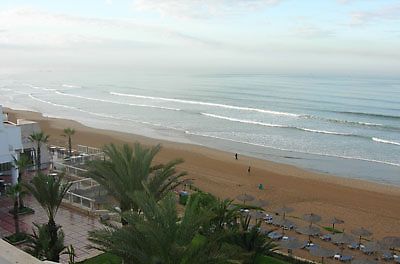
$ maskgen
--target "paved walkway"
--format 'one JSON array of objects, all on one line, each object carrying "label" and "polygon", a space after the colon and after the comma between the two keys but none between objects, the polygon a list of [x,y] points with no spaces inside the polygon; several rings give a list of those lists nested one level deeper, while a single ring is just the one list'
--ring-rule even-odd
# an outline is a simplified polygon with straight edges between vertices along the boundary
[{"label": "paved walkway", "polygon": [[[79,261],[98,254],[100,253],[96,250],[86,248],[89,243],[87,239],[88,235],[88,231],[98,229],[102,227],[97,218],[94,218],[76,211],[64,207],[60,207],[56,217],[56,223],[62,226],[65,236],[64,244],[68,246],[72,244],[75,250],[77,256],[76,260]],[[27,196],[24,200],[26,205],[34,209],[36,213],[28,215],[20,216],[20,229],[25,232],[32,233],[33,222],[42,224],[48,221],[46,213],[40,206],[31,196]],[[0,238],[14,233],[14,220],[12,215],[8,212],[11,207],[12,209],[12,202],[8,197],[0,196]],[[65,254],[61,258],[63,263],[66,263],[68,258]]]}]

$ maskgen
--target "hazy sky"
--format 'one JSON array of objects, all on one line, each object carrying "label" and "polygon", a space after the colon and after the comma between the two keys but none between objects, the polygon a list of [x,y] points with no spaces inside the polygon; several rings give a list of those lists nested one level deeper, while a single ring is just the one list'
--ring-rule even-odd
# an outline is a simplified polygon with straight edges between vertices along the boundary
[{"label": "hazy sky", "polygon": [[400,1],[378,0],[186,0],[0,0],[0,62],[2,68],[30,67],[47,69],[58,68],[89,69],[104,68],[152,71],[203,72],[238,72],[314,74],[326,73],[350,75],[361,74],[400,75]]}]

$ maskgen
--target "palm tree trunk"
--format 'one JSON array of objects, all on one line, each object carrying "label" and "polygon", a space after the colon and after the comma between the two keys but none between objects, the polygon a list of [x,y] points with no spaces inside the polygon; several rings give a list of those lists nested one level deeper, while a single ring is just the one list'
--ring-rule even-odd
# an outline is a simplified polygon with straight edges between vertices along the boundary
[{"label": "palm tree trunk", "polygon": [[59,262],[59,255],[56,249],[55,248],[56,242],[57,244],[58,237],[57,233],[58,229],[54,220],[55,219],[50,218],[48,223],[48,227],[50,235],[50,243],[49,247],[50,251],[50,261]]},{"label": "palm tree trunk", "polygon": [[37,171],[39,172],[41,169],[41,153],[40,142],[38,142],[37,149]]},{"label": "palm tree trunk", "polygon": [[[24,208],[24,204],[23,199],[21,195],[18,196],[18,201],[19,207],[20,209]],[[21,184],[22,184],[22,176],[23,172],[21,172],[21,168],[19,172],[18,183]]]},{"label": "palm tree trunk", "polygon": [[18,199],[15,199],[14,204],[13,215],[15,227],[15,234],[19,234],[20,232],[19,223],[18,206]]},{"label": "palm tree trunk", "polygon": [[69,151],[69,157],[73,156],[72,155],[72,143],[71,136],[68,137]]}]

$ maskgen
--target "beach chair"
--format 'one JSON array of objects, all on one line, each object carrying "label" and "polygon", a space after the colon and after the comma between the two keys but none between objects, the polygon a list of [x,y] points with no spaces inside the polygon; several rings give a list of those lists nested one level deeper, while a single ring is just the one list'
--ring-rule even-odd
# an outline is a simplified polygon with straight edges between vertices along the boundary
[{"label": "beach chair", "polygon": [[354,242],[348,245],[349,250],[350,249],[354,250],[359,248],[359,244],[355,242]]},{"label": "beach chair", "polygon": [[320,239],[324,241],[331,241],[332,237],[332,235],[330,234],[327,234],[320,236]]},{"label": "beach chair", "polygon": [[386,261],[389,261],[394,259],[394,257],[392,253],[390,252],[383,252],[382,259]]},{"label": "beach chair", "polygon": [[352,256],[348,255],[345,255],[341,256],[339,260],[342,262],[351,262],[353,258]]},{"label": "beach chair", "polygon": [[282,238],[284,236],[278,232],[273,231],[274,232],[270,232],[268,235],[269,238],[273,240],[278,240]]}]

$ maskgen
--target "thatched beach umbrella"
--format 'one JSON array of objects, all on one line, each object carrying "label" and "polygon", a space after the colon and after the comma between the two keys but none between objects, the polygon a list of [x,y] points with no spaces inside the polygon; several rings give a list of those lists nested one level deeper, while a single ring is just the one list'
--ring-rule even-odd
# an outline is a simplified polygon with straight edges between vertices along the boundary
[{"label": "thatched beach umbrella", "polygon": [[192,186],[194,183],[195,182],[191,179],[186,179],[182,181],[182,184],[184,184],[184,190],[186,190],[186,187],[187,185]]},{"label": "thatched beach umbrella", "polygon": [[290,238],[286,240],[283,240],[279,243],[279,247],[282,248],[287,249],[289,254],[291,254],[293,250],[303,248],[301,247],[305,244],[302,242],[301,242],[296,238]]},{"label": "thatched beach umbrella", "polygon": [[311,236],[315,236],[321,233],[321,230],[317,227],[311,226],[307,226],[305,227],[301,227],[296,229],[296,233],[297,232],[301,234],[306,235],[309,237],[309,241],[311,241]]},{"label": "thatched beach umbrella", "polygon": [[322,263],[324,263],[324,258],[326,258],[333,257],[335,254],[336,253],[332,250],[319,247],[314,247],[310,249],[310,254],[317,257],[321,257],[322,259]]},{"label": "thatched beach umbrella", "polygon": [[251,205],[255,207],[259,207],[261,208],[266,206],[270,203],[267,201],[262,199],[258,199],[258,200],[251,202]]},{"label": "thatched beach umbrella", "polygon": [[264,219],[265,215],[265,213],[258,211],[251,211],[249,214],[251,217],[257,220],[261,220]]},{"label": "thatched beach umbrella", "polygon": [[352,264],[378,264],[378,262],[374,260],[364,259],[354,259],[356,260],[352,260],[351,263]]},{"label": "thatched beach umbrella", "polygon": [[386,245],[387,247],[391,249],[400,248],[400,237],[392,236],[387,236],[382,239],[382,243]]},{"label": "thatched beach umbrella", "polygon": [[331,240],[333,243],[340,244],[350,244],[354,242],[355,240],[356,239],[352,236],[345,233],[338,233],[333,235],[332,236]]},{"label": "thatched beach umbrella", "polygon": [[240,195],[239,195],[235,198],[240,201],[241,201],[245,204],[248,201],[253,201],[255,198],[253,196],[246,194],[242,194]]},{"label": "thatched beach umbrella", "polygon": [[294,209],[286,206],[284,206],[276,210],[277,213],[282,214],[283,214],[283,219],[285,218],[286,214],[294,211]]},{"label": "thatched beach umbrella", "polygon": [[370,241],[365,244],[365,251],[368,252],[374,252],[387,250],[389,248],[386,245],[381,242],[377,241]]},{"label": "thatched beach umbrella", "polygon": [[339,233],[332,235],[331,241],[336,244],[338,244],[341,251],[341,255],[343,252],[345,243],[346,244],[350,244],[354,242],[355,242],[355,238],[352,236],[345,233]]},{"label": "thatched beach umbrella", "polygon": [[292,221],[282,218],[278,218],[280,219],[273,219],[273,222],[271,222],[275,225],[282,227],[282,232],[284,235],[285,229],[286,228],[290,229],[288,228],[296,226],[295,225]]},{"label": "thatched beach umbrella", "polygon": [[368,237],[372,235],[372,234],[373,233],[368,230],[362,227],[355,229],[351,231],[353,234],[359,237],[359,245],[361,245],[362,236],[363,237]]},{"label": "thatched beach umbrella", "polygon": [[330,222],[332,225],[332,232],[335,233],[335,225],[338,224],[343,224],[344,222],[344,221],[335,217],[334,216],[331,220],[330,218]]},{"label": "thatched beach umbrella", "polygon": [[320,222],[321,220],[321,216],[311,213],[303,215],[302,219],[310,223],[311,226],[314,223]]},{"label": "thatched beach umbrella", "polygon": [[281,218],[277,218],[279,219],[273,219],[272,223],[275,225],[283,227],[287,227],[294,226],[294,223],[291,221],[287,219]]}]

